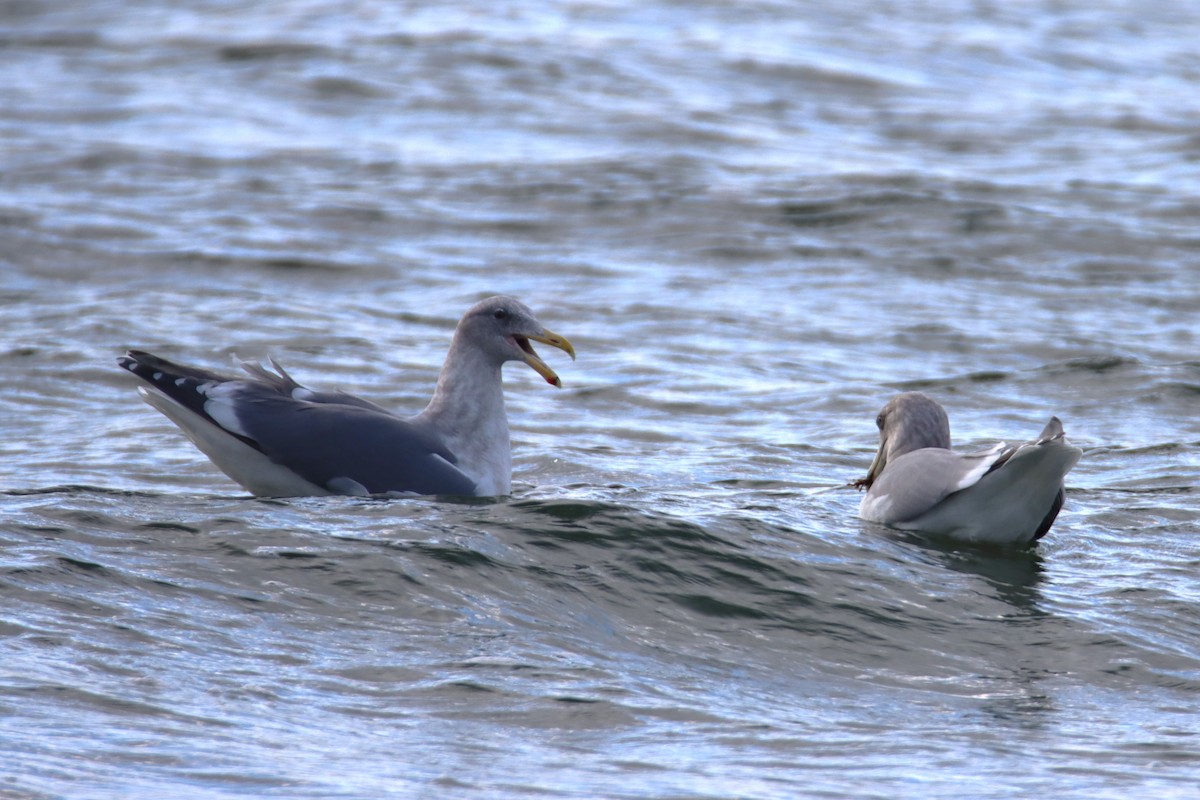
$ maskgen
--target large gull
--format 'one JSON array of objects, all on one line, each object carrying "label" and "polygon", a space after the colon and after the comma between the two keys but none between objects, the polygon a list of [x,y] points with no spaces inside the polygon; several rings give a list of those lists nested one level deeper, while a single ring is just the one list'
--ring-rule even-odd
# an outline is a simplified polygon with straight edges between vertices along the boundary
[{"label": "large gull", "polygon": [[556,388],[562,385],[556,373],[533,351],[531,340],[562,349],[574,359],[574,349],[567,339],[546,329],[524,304],[498,295],[471,306],[458,324],[431,400],[422,412],[407,419],[345,392],[318,392],[298,384],[271,358],[273,372],[256,363],[241,363],[249,377],[230,376],[180,364],[134,349],[118,360],[118,364],[147,383],[137,388],[144,400],[176,424],[227,475],[257,496],[297,496],[406,494],[506,495],[511,491],[511,447],[502,391],[501,368],[509,360],[526,363]]},{"label": "large gull", "polygon": [[950,432],[947,414],[937,402],[920,392],[906,392],[891,399],[876,418],[882,442],[866,477],[852,484],[868,491],[861,502],[859,514],[862,519],[968,542],[1020,546],[1036,541],[1048,532],[1064,502],[1063,479],[1083,453],[1066,441],[1060,419],[1052,417],[1037,439],[1010,448],[1002,442],[987,450],[963,455],[950,450]]}]

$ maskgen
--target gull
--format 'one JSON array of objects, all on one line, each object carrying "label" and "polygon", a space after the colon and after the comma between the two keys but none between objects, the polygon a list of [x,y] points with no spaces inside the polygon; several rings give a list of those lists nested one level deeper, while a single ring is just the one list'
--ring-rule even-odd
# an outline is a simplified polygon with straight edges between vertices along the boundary
[{"label": "gull", "polygon": [[249,377],[225,375],[175,363],[140,350],[129,350],[117,363],[145,382],[137,389],[143,399],[173,422],[224,473],[256,496],[401,495],[505,495],[511,492],[511,446],[502,390],[501,367],[511,360],[527,364],[553,386],[562,387],[557,374],[537,355],[530,342],[544,343],[576,357],[569,340],[544,328],[528,307],[511,297],[495,296],[473,305],[459,321],[432,397],[425,409],[412,417],[400,417],[374,403],[343,392],[315,391],[299,384],[271,358],[272,371],[255,362],[240,364]]},{"label": "gull", "polygon": [[1011,447],[1002,442],[985,451],[959,455],[951,450],[949,421],[942,406],[921,392],[906,392],[891,398],[876,419],[882,442],[866,477],[851,484],[866,491],[858,515],[865,520],[971,543],[1018,546],[1037,541],[1049,531],[1065,500],[1063,480],[1083,453],[1066,441],[1061,420],[1052,416],[1037,439]]}]

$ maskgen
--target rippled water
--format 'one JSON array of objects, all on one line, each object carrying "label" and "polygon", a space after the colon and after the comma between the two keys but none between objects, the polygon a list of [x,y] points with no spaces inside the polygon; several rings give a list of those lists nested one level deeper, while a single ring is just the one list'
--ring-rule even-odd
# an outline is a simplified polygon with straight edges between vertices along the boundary
[{"label": "rippled water", "polygon": [[[1186,4],[650,2],[477,4],[144,2],[0,6],[0,765],[0,797],[315,797],[1192,797],[1200,777],[1200,439],[1198,115],[1194,104],[1200,13]],[[514,497],[497,502],[248,499],[137,396],[113,358],[132,345],[209,367],[273,353],[303,382],[349,389],[406,412],[426,402],[457,316],[477,297],[513,293],[577,346],[577,363],[545,353],[565,381],[561,392],[511,365],[506,383],[515,450]],[[891,393],[916,387],[941,399],[961,446],[1032,437],[1054,413],[1086,455],[1069,477],[1066,509],[1037,550],[1010,554],[956,549],[859,522],[849,481],[864,474],[877,440],[873,417]]]}]

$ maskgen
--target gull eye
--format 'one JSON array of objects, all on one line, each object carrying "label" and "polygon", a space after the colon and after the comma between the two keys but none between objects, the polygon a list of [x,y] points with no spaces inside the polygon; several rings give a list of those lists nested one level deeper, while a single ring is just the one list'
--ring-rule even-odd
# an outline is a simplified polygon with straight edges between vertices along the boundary
[{"label": "gull eye", "polygon": [[503,320],[508,318],[509,312],[505,309],[501,308],[497,309],[493,312],[493,317],[498,320]]},{"label": "gull eye", "polygon": [[884,414],[881,413],[877,416],[876,421],[877,427],[881,430],[883,429],[885,420]]}]

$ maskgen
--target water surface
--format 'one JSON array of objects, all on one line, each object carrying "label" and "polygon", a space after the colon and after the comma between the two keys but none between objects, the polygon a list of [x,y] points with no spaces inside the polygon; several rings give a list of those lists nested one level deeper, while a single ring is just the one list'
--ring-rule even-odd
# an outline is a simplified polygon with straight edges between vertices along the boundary
[{"label": "water surface", "polygon": [[[0,746],[5,797],[297,797],[1190,797],[1200,777],[1198,302],[1196,43],[1200,14],[1182,4],[1133,8],[1117,3],[746,3],[256,4],[201,0],[184,9],[158,2],[9,4],[0,17],[0,584]],[[549,352],[563,391],[512,365],[505,380],[514,442],[514,496],[498,500],[250,499],[137,396],[113,358],[133,346],[210,367],[273,354],[299,379],[415,413],[428,398],[456,319],[478,297],[515,294],[578,348],[575,364]],[[943,401],[961,447],[1030,438],[1056,413],[1084,452],[1056,527],[1034,552],[960,550],[859,522],[849,481],[865,473],[875,446],[874,415],[892,393],[912,388]]]}]

